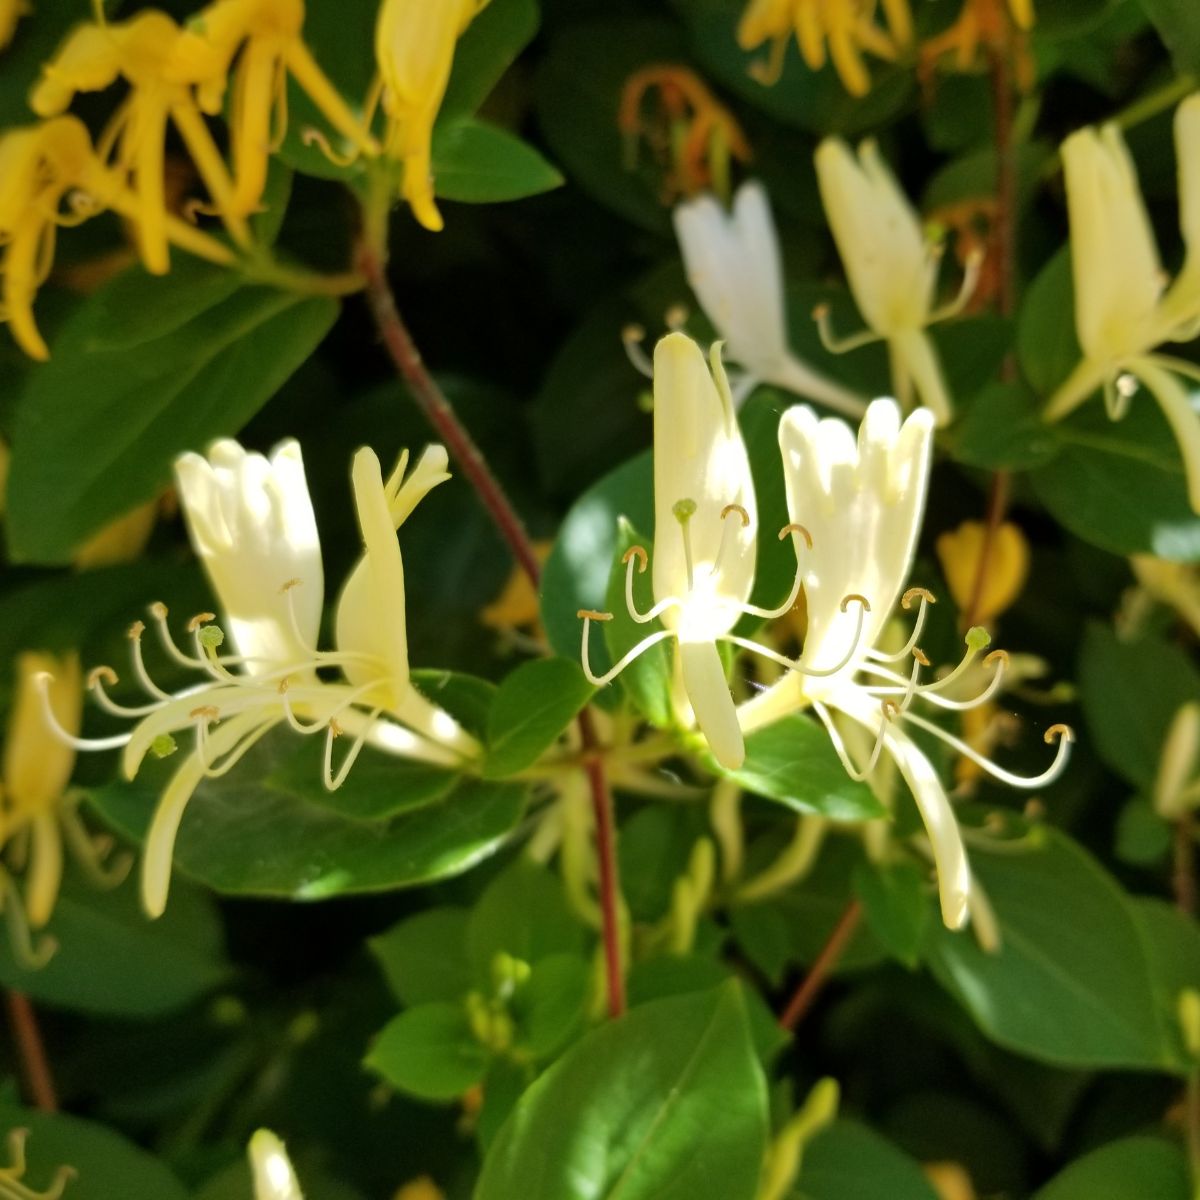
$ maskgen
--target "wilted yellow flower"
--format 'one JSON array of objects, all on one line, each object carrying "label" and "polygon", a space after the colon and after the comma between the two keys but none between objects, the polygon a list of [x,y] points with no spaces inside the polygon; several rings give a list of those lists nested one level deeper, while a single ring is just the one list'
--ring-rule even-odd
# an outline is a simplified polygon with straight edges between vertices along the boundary
[{"label": "wilted yellow flower", "polygon": [[85,570],[130,562],[141,554],[153,531],[158,513],[158,500],[152,500],[118,517],[104,526],[83,543],[74,554],[73,562],[76,569]]},{"label": "wilted yellow flower", "polygon": [[6,47],[13,38],[18,20],[29,10],[25,0],[0,0],[0,49]]},{"label": "wilted yellow flower", "polygon": [[250,231],[237,209],[232,179],[200,111],[195,86],[211,85],[211,62],[187,55],[179,26],[166,14],[150,8],[121,23],[79,25],[67,39],[30,94],[31,107],[42,117],[63,114],[77,93],[103,90],[122,77],[132,90],[106,128],[97,148],[103,160],[111,160],[128,180],[138,199],[136,215],[141,254],[147,270],[160,274],[168,271],[168,213],[165,190],[165,147],[169,122],[177,129],[217,211],[236,241],[248,245]]},{"label": "wilted yellow flower", "polygon": [[445,1200],[444,1194],[428,1176],[423,1176],[402,1186],[396,1193],[393,1200]]},{"label": "wilted yellow flower", "polygon": [[383,0],[376,27],[376,58],[380,74],[381,102],[388,123],[384,149],[389,157],[403,164],[402,198],[409,203],[417,220],[426,228],[438,232],[444,223],[435,203],[431,164],[432,130],[448,84],[457,40],[489,0],[441,0],[437,4],[424,0]]},{"label": "wilted yellow flower", "polygon": [[749,52],[770,39],[772,47],[767,61],[755,65],[752,72],[759,81],[770,85],[779,78],[788,41],[794,35],[807,66],[814,71],[824,68],[827,51],[843,84],[852,95],[863,96],[870,90],[870,77],[863,59],[864,52],[889,61],[896,60],[899,50],[911,44],[914,26],[908,0],[882,0],[889,31],[874,23],[875,0],[750,0],[739,24],[737,34],[739,45]]},{"label": "wilted yellow flower", "polygon": [[[495,599],[480,611],[480,620],[485,626],[500,632],[537,628],[540,624],[540,601],[534,586],[525,571],[515,566],[508,579]],[[533,543],[533,548],[539,563],[545,563],[553,544],[549,541],[544,540]]]},{"label": "wilted yellow flower", "polygon": [[283,139],[287,123],[287,80],[291,76],[335,129],[357,152],[374,153],[379,148],[317,63],[301,35],[306,12],[304,0],[216,0],[189,20],[176,47],[175,61],[188,64],[188,74],[204,80],[198,97],[206,112],[217,113],[232,73],[234,90],[229,123],[234,174],[233,213],[243,218],[258,209],[266,182],[269,157]]},{"label": "wilted yellow flower", "polygon": [[[960,613],[969,613],[972,624],[988,624],[1010,606],[1020,593],[1029,572],[1029,546],[1020,529],[1014,524],[1006,522],[997,527],[989,540],[983,522],[967,521],[954,530],[942,534],[936,541],[936,552],[951,594]],[[982,586],[977,600],[973,593],[982,574]],[[987,563],[981,566],[985,543],[987,547]]]},{"label": "wilted yellow flower", "polygon": [[960,1164],[951,1162],[924,1163],[923,1171],[940,1200],[976,1200],[976,1194],[969,1174]]}]

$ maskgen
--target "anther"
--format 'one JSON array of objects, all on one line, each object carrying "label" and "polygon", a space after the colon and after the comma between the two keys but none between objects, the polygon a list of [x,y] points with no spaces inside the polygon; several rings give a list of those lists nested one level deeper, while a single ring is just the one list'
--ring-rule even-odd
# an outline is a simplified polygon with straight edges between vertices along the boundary
[{"label": "anther", "polygon": [[302,580],[298,577],[294,577],[284,582],[280,588],[280,594],[285,594],[294,588],[302,584]]},{"label": "anther", "polygon": [[621,560],[623,565],[627,565],[632,558],[636,557],[638,560],[638,573],[644,573],[648,565],[648,555],[646,550],[640,545],[633,545],[628,548],[623,555]]},{"label": "anther", "polygon": [[284,676],[279,682],[277,688],[278,694],[285,695],[288,691],[290,687],[290,676]]},{"label": "anther", "polygon": [[201,626],[216,619],[216,614],[211,612],[202,612],[193,616],[187,623],[186,628],[187,632],[192,633],[196,632]]},{"label": "anther", "polygon": [[907,590],[903,595],[901,601],[902,606],[906,611],[910,608],[914,599],[919,598],[928,603],[933,604],[937,602],[936,598],[932,592],[925,588],[921,587],[914,587]]},{"label": "anther", "polygon": [[159,601],[153,603],[148,606],[148,610],[153,619],[157,621],[165,621],[168,616],[168,609],[164,602]]},{"label": "anther", "polygon": [[207,705],[203,705],[194,709],[189,712],[189,718],[214,722],[219,719],[219,711],[215,706]]},{"label": "anther", "polygon": [[677,332],[683,329],[687,322],[690,314],[687,306],[681,303],[670,305],[664,315],[664,322],[670,331]]},{"label": "anther", "polygon": [[624,327],[621,334],[622,343],[628,358],[634,369],[647,378],[653,378],[653,364],[642,346],[646,335],[645,329],[639,324],[629,324]]},{"label": "anther", "polygon": [[780,542],[791,534],[797,533],[803,538],[808,549],[811,550],[813,546],[813,541],[811,535],[805,526],[796,523],[790,523],[781,528],[778,535]]},{"label": "anther", "polygon": [[727,505],[721,510],[720,517],[722,521],[731,513],[736,513],[740,515],[743,527],[748,527],[750,524],[750,518],[746,509],[740,504],[733,503]]},{"label": "anther", "polygon": [[871,606],[868,600],[862,594],[852,593],[845,596],[842,600],[840,606],[840,612],[846,613],[851,602],[858,602],[863,608],[865,612],[871,612]]},{"label": "anther", "polygon": [[336,719],[330,719],[328,726],[330,736],[335,739],[341,737],[344,731]]},{"label": "anther", "polygon": [[609,621],[613,619],[613,614],[597,610],[581,609],[577,611],[577,617],[597,621]]},{"label": "anther", "polygon": [[922,666],[927,667],[931,667],[931,661],[920,647],[914,647],[912,654],[913,658]]},{"label": "anther", "polygon": [[1027,802],[1022,811],[1025,818],[1032,822],[1038,822],[1043,820],[1046,816],[1046,808],[1044,803],[1037,797],[1032,797]]},{"label": "anther", "polygon": [[139,641],[145,630],[145,624],[140,620],[135,620],[130,626],[127,632],[127,637],[132,641]]},{"label": "anther", "polygon": [[87,685],[90,690],[101,684],[116,685],[119,680],[117,673],[110,667],[106,665],[99,665],[90,671],[87,678]]},{"label": "anther", "polygon": [[1044,734],[1044,741],[1048,744],[1063,740],[1070,742],[1075,741],[1075,735],[1071,727],[1063,723],[1056,723],[1048,728]]},{"label": "anther", "polygon": [[901,708],[896,702],[890,699],[884,699],[881,703],[881,710],[885,719],[890,721],[901,713]]},{"label": "anther", "polygon": [[1003,649],[996,649],[988,654],[982,661],[985,666],[990,665],[994,662],[998,663],[1002,668],[1007,668],[1010,663],[1010,657],[1007,651]]}]

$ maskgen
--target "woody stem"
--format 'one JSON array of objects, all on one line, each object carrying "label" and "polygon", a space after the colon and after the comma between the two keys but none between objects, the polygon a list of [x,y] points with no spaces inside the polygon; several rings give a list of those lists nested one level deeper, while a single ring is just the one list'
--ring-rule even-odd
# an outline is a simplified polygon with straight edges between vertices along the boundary
[{"label": "woody stem", "polygon": [[51,1113],[59,1110],[53,1078],[35,1011],[29,999],[24,993],[10,990],[6,992],[6,1001],[27,1100],[39,1111]]}]

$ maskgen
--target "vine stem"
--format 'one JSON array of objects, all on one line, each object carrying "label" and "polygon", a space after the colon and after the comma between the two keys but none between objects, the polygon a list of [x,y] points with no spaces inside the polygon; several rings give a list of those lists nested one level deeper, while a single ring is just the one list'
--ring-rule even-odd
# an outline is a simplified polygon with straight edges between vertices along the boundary
[{"label": "vine stem", "polygon": [[[441,388],[426,369],[421,356],[399,312],[387,277],[383,255],[369,243],[360,250],[359,264],[371,313],[388,354],[416,403],[446,446],[449,453],[472,487],[536,592],[542,571],[525,525]],[[584,755],[584,770],[589,784],[594,818],[608,1013],[613,1017],[621,1016],[626,1006],[619,918],[619,881],[612,797],[604,764],[598,753],[599,741],[589,710],[582,711],[577,722]],[[367,229],[377,228],[379,223],[368,219]]]},{"label": "vine stem", "polygon": [[858,927],[862,917],[862,905],[858,899],[852,899],[843,911],[808,973],[795,992],[778,1020],[779,1026],[786,1031],[793,1032],[811,1007],[832,971],[836,967]]},{"label": "vine stem", "polygon": [[1195,868],[1195,823],[1190,813],[1176,821],[1173,833],[1173,857],[1172,882],[1177,908],[1186,915],[1195,916],[1197,911],[1197,890]]},{"label": "vine stem", "polygon": [[18,1055],[26,1096],[30,1103],[39,1111],[53,1113],[58,1111],[58,1103],[52,1074],[35,1011],[29,998],[22,992],[9,990],[5,992],[8,1011]]}]

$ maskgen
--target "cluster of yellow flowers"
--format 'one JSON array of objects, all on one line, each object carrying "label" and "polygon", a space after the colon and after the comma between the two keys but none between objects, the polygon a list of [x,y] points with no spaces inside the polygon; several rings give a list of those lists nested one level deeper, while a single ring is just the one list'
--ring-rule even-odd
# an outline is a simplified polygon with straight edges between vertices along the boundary
[{"label": "cluster of yellow flowers", "polygon": [[[215,0],[182,25],[164,12],[146,8],[123,22],[91,21],[75,28],[45,67],[28,100],[40,122],[0,134],[0,318],[9,320],[15,340],[31,357],[44,360],[50,354],[33,318],[33,300],[52,267],[57,229],[108,209],[131,221],[142,261],[150,273],[166,273],[172,244],[212,261],[229,265],[252,247],[249,217],[262,206],[269,157],[279,148],[287,128],[289,79],[306,94],[340,139],[339,157],[363,157],[402,168],[401,194],[425,228],[441,229],[431,174],[431,132],[447,85],[457,39],[488,0],[383,0],[376,29],[377,80],[359,110],[351,106],[324,73],[303,39],[304,0]],[[207,194],[178,213],[171,211],[166,183],[165,140],[174,128]],[[78,94],[103,90],[123,82],[127,93],[96,140],[69,108]],[[229,161],[223,156],[207,120],[224,110],[229,128]],[[12,33],[20,7],[0,0],[0,46]],[[218,217],[233,245],[200,229],[194,221],[199,212]],[[379,140],[371,131],[379,107],[387,123]]]}]

